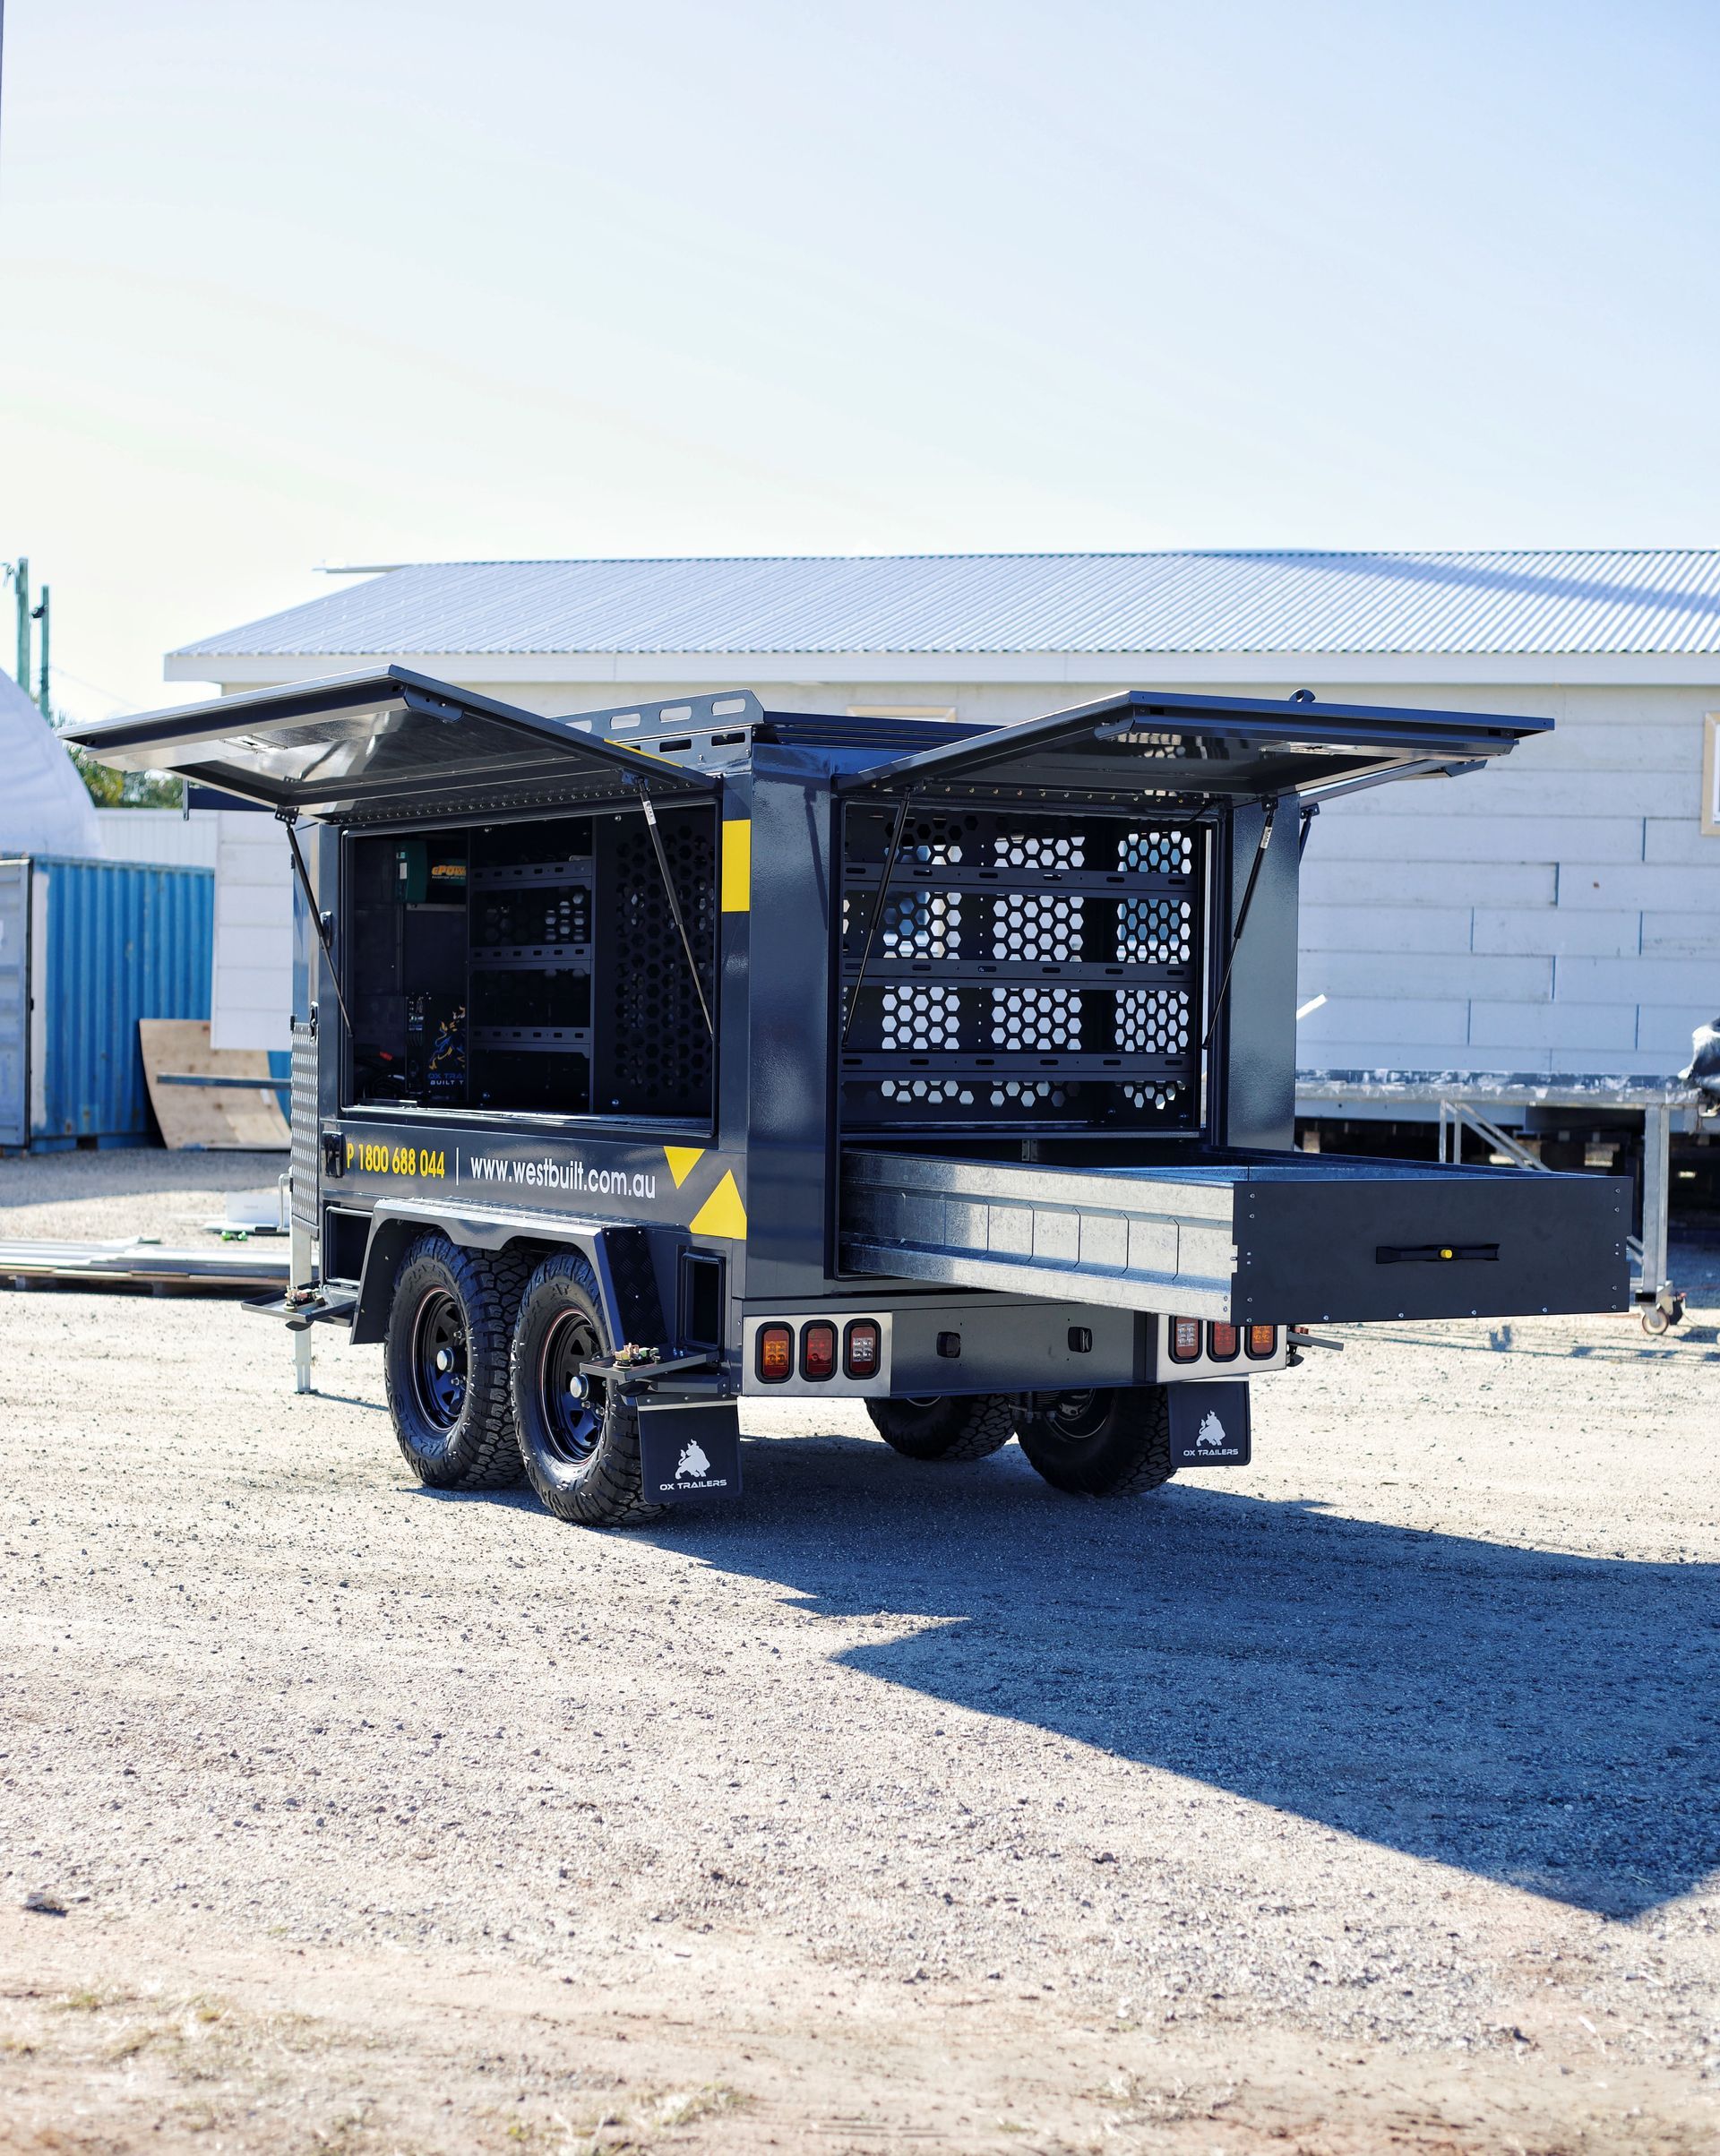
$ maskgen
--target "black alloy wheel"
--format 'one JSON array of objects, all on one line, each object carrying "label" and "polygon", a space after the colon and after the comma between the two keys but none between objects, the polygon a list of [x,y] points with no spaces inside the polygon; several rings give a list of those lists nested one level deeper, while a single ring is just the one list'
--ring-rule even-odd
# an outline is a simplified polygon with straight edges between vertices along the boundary
[{"label": "black alloy wheel", "polygon": [[464,1410],[469,1387],[465,1317],[457,1298],[443,1288],[431,1287],[423,1293],[412,1322],[411,1378],[417,1407],[428,1423],[445,1431],[453,1429]]},{"label": "black alloy wheel", "polygon": [[546,1509],[570,1524],[603,1527],[640,1525],[660,1517],[665,1507],[646,1500],[643,1489],[639,1413],[625,1392],[611,1392],[601,1375],[589,1377],[583,1366],[612,1353],[598,1280],[586,1258],[575,1250],[559,1250],[544,1258],[533,1272],[521,1297],[511,1349],[511,1387],[515,1426],[528,1478]]},{"label": "black alloy wheel", "polygon": [[571,1465],[589,1460],[601,1444],[606,1404],[602,1379],[588,1379],[580,1366],[601,1357],[603,1351],[595,1325],[583,1309],[572,1305],[554,1320],[538,1353],[537,1391],[545,1448]]},{"label": "black alloy wheel", "polygon": [[514,1433],[507,1382],[508,1343],[527,1267],[510,1252],[486,1253],[462,1249],[439,1232],[422,1235],[407,1252],[394,1284],[384,1347],[384,1371],[391,1414],[401,1451],[419,1480],[435,1488],[470,1489],[504,1486],[520,1479],[522,1465]]}]

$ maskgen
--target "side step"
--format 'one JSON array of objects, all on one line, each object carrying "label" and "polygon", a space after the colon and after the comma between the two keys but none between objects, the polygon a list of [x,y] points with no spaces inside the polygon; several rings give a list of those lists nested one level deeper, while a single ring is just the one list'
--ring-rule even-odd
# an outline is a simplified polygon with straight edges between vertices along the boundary
[{"label": "side step", "polygon": [[298,1289],[245,1301],[245,1312],[286,1321],[287,1328],[300,1332],[319,1322],[350,1323],[358,1301],[357,1289]]}]

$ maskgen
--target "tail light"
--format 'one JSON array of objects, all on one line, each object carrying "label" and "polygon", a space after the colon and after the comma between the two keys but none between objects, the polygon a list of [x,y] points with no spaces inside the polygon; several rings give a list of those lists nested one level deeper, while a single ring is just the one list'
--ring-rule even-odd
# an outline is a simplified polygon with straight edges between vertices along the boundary
[{"label": "tail light", "polygon": [[1265,1361],[1271,1358],[1277,1351],[1277,1329],[1275,1326],[1254,1324],[1247,1328],[1246,1351],[1250,1359]]},{"label": "tail light", "polygon": [[1181,1363],[1191,1362],[1199,1360],[1201,1353],[1201,1327],[1199,1320],[1188,1318],[1174,1318],[1170,1323],[1170,1354],[1172,1361]]},{"label": "tail light", "polygon": [[1240,1339],[1239,1328],[1235,1325],[1214,1321],[1208,1328],[1208,1354],[1213,1361],[1227,1361],[1234,1359],[1239,1352]]},{"label": "tail light", "polygon": [[800,1375],[807,1380],[828,1380],[835,1375],[837,1363],[837,1333],[835,1325],[823,1321],[806,1324],[801,1336]]},{"label": "tail light", "polygon": [[844,1333],[844,1370],[847,1377],[853,1379],[866,1379],[877,1375],[880,1366],[881,1336],[878,1324],[870,1319],[848,1321]]},{"label": "tail light", "polygon": [[787,1381],[793,1375],[794,1341],[792,1327],[783,1324],[770,1324],[761,1327],[757,1338],[757,1373],[761,1381],[772,1383]]}]

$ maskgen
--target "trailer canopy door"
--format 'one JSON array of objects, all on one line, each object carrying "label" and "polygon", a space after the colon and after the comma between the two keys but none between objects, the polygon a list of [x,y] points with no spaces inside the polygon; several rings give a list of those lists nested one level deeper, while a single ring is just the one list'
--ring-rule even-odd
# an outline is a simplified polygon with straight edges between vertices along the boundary
[{"label": "trailer canopy door", "polygon": [[352,824],[572,804],[649,794],[660,800],[709,798],[710,778],[648,752],[596,738],[573,720],[546,718],[394,666],[377,673],[267,690],[71,730],[67,736],[101,761],[124,769],[167,769],[280,811]]},{"label": "trailer canopy door", "polygon": [[847,780],[847,791],[858,795],[899,794],[906,788],[944,798],[1083,801],[1150,795],[1196,802],[1234,795],[1257,799],[1293,793],[1307,798],[1395,778],[1437,775],[1507,753],[1520,739],[1549,730],[1550,721],[1458,713],[1131,691],[1043,718],[996,729],[976,738],[933,748]]}]

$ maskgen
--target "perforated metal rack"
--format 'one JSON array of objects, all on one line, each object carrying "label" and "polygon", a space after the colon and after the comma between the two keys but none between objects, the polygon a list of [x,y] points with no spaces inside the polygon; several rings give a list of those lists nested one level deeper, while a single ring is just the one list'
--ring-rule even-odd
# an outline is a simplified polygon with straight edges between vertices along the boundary
[{"label": "perforated metal rack", "polygon": [[1089,811],[1058,814],[924,804],[909,810],[894,864],[888,863],[895,811],[855,803],[845,812],[840,959],[847,1001],[861,981],[838,1063],[844,1129],[1020,1125],[1192,1130],[1199,1115],[1200,991],[1204,914],[1203,839],[1196,825]]},{"label": "perforated metal rack", "polygon": [[291,1146],[289,1165],[292,1219],[314,1233],[318,1219],[321,1164],[319,1148],[317,1043],[315,1025],[295,1018],[292,1023],[289,1104]]},{"label": "perforated metal rack", "polygon": [[[658,861],[647,831],[632,820],[614,837],[607,874],[599,875],[601,1040],[595,1095],[600,1106],[620,1101],[632,1113],[668,1116],[705,1112],[715,1065],[713,1044],[674,923]],[[696,812],[666,813],[660,827],[665,853],[707,1001],[714,1001],[717,911],[715,833],[709,819]]]}]

